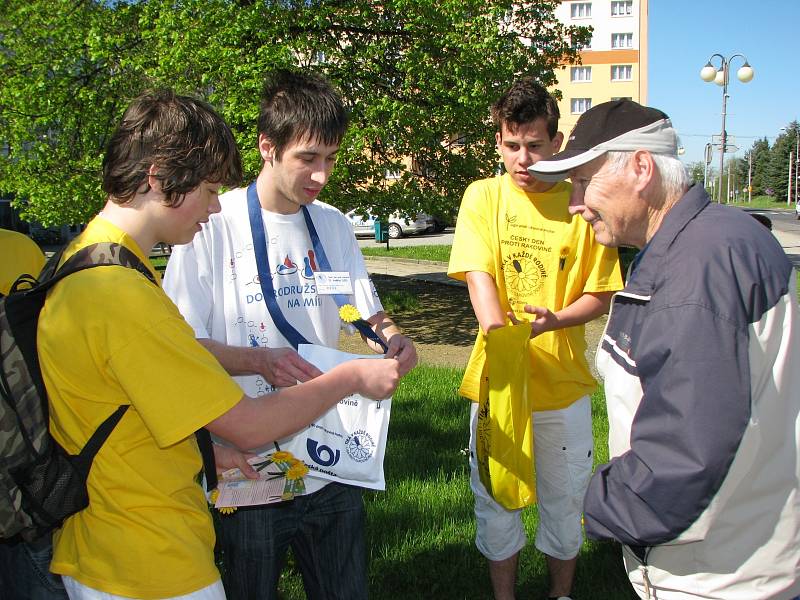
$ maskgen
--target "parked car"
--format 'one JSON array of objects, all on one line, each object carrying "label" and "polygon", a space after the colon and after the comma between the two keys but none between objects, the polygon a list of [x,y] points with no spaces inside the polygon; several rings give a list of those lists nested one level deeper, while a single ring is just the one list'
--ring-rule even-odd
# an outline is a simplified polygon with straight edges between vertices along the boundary
[{"label": "parked car", "polygon": [[[419,213],[414,220],[405,219],[399,213],[395,213],[389,216],[388,233],[389,238],[396,239],[405,235],[422,233],[434,231],[435,223],[433,217],[424,213]],[[352,224],[355,235],[360,236],[375,236],[375,216],[370,216],[365,219],[356,208],[344,214]]]},{"label": "parked car", "polygon": [[796,215],[798,220],[800,220],[800,202],[797,202],[795,205],[795,209]]}]

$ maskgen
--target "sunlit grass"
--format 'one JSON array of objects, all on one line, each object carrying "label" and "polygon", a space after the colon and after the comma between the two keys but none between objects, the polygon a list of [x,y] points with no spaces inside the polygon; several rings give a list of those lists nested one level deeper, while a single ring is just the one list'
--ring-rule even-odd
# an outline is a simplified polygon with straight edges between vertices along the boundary
[{"label": "sunlit grass", "polygon": [[449,261],[451,245],[422,245],[420,246],[403,246],[391,247],[387,250],[385,246],[360,248],[364,256],[379,256],[445,262]]},{"label": "sunlit grass", "polygon": [[398,313],[411,312],[419,308],[420,304],[419,298],[413,294],[405,290],[390,290],[381,294],[381,302],[385,311],[391,315],[397,315]]},{"label": "sunlit grass", "polygon": [[[491,598],[491,591],[486,562],[474,546],[475,524],[467,458],[469,403],[456,395],[463,370],[422,365],[404,378],[394,397],[385,465],[387,488],[384,492],[365,492],[369,565],[370,597],[383,600],[476,599]],[[634,597],[622,568],[619,548],[615,545],[586,542],[581,552],[575,587],[575,597],[609,600],[629,600]],[[534,506],[523,514],[526,530],[531,541],[521,555],[518,594],[519,598],[541,598],[547,595],[546,567],[542,555],[532,547],[538,516]],[[598,391],[593,397],[596,461],[607,458],[607,424],[602,393]],[[305,598],[299,574],[290,568],[281,580],[282,598],[292,600]]]}]

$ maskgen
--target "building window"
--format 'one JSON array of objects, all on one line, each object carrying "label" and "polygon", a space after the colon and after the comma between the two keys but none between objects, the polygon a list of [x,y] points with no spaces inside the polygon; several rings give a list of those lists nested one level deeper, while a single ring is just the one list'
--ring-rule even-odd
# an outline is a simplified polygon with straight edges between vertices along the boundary
[{"label": "building window", "polygon": [[611,5],[611,16],[628,16],[632,15],[633,5],[633,0],[612,0]]},{"label": "building window", "polygon": [[611,37],[611,48],[631,48],[633,45],[633,33],[613,33]]},{"label": "building window", "polygon": [[385,171],[385,179],[388,180],[396,180],[401,178],[402,176],[402,171],[398,170],[394,171],[387,169]]},{"label": "building window", "polygon": [[611,81],[628,81],[632,80],[632,65],[611,65]]},{"label": "building window", "polygon": [[577,67],[571,67],[570,78],[571,82],[591,82],[592,79],[591,74],[591,66],[579,66]]},{"label": "building window", "polygon": [[592,43],[592,37],[584,44],[580,44],[571,40],[570,39],[570,44],[573,49],[577,51],[587,50],[591,49]]},{"label": "building window", "polygon": [[591,10],[592,2],[573,2],[571,5],[571,18],[576,19],[591,18]]},{"label": "building window", "polygon": [[571,98],[571,114],[580,114],[586,111],[591,108],[592,102],[591,98]]},{"label": "building window", "polygon": [[632,100],[632,97],[626,97],[622,96],[624,97],[613,97],[612,96],[611,101],[622,100]]}]

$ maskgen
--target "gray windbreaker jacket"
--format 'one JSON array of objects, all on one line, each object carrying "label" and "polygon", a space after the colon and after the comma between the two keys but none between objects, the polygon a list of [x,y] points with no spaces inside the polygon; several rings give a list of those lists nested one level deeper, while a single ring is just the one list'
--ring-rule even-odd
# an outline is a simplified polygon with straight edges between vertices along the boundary
[{"label": "gray windbreaker jacket", "polygon": [[640,256],[624,290],[615,295],[607,327],[597,354],[597,367],[604,380],[609,419],[610,463],[600,466],[592,477],[584,505],[587,536],[622,541],[626,568],[638,595],[660,600],[699,598],[732,600],[787,599],[800,595],[800,326],[794,269],[770,231],[743,211],[710,203],[705,190],[695,185],[672,209]]}]

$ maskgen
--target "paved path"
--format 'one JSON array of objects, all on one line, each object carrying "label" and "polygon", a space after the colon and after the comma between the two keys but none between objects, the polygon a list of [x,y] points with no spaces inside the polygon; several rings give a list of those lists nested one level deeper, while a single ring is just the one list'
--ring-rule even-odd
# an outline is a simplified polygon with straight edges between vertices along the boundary
[{"label": "paved path", "polygon": [[465,286],[465,284],[447,277],[447,263],[442,262],[384,257],[364,257],[367,269],[371,273],[390,275],[455,286]]},{"label": "paved path", "polygon": [[[364,257],[369,273],[375,273],[409,278],[456,286],[466,286],[463,282],[456,281],[446,276],[447,263],[431,261],[382,257]],[[796,269],[800,269],[800,223],[794,216],[794,211],[759,211],[753,212],[762,212],[773,218],[773,233],[794,265]],[[426,243],[452,243],[452,234],[448,235],[432,235]],[[776,218],[780,213],[783,219]]]}]

